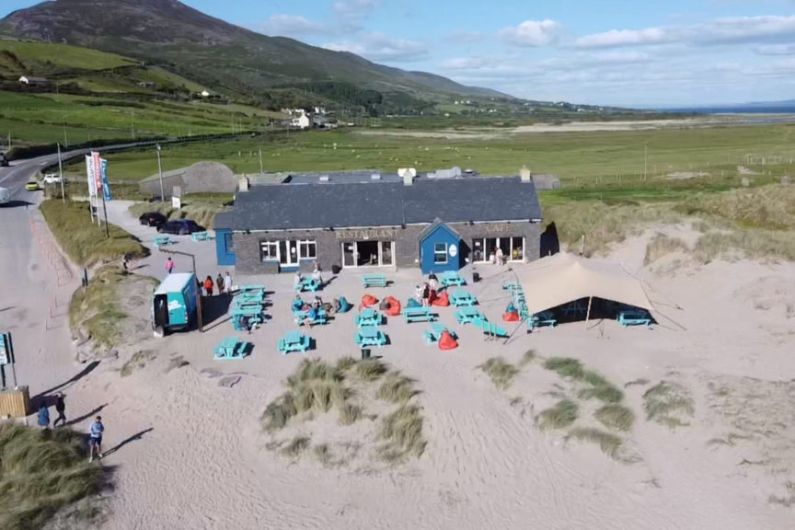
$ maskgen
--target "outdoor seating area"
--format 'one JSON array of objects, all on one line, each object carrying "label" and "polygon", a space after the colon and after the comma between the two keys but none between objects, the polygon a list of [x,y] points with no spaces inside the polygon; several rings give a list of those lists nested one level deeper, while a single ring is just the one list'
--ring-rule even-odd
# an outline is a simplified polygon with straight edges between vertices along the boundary
[{"label": "outdoor seating area", "polygon": [[438,318],[438,314],[434,313],[429,307],[408,307],[402,310],[402,315],[407,323],[418,322],[428,322],[436,320]]},{"label": "outdoor seating area", "polygon": [[447,288],[454,286],[462,286],[466,284],[465,280],[461,277],[459,273],[454,271],[441,272],[438,278],[439,282],[442,287]]},{"label": "outdoor seating area", "polygon": [[381,347],[387,344],[388,338],[377,326],[360,326],[355,335],[355,344],[360,347],[369,346],[374,346]]},{"label": "outdoor seating area", "polygon": [[207,231],[200,231],[198,232],[194,232],[190,235],[193,242],[210,241],[215,238]]},{"label": "outdoor seating area", "polygon": [[280,338],[277,345],[277,349],[282,355],[286,355],[292,352],[298,352],[305,353],[312,347],[312,340],[307,336],[298,331],[289,331]]},{"label": "outdoor seating area", "polygon": [[361,280],[363,288],[378,287],[388,287],[389,282],[386,277],[382,274],[367,274],[362,276]]},{"label": "outdoor seating area", "polygon": [[250,331],[254,329],[265,322],[264,308],[266,303],[266,294],[264,286],[243,286],[239,291],[235,297],[230,308],[231,312],[231,320],[233,327],[236,331]]},{"label": "outdoor seating area", "polygon": [[455,289],[450,293],[449,298],[450,303],[455,307],[473,306],[477,304],[477,299],[469,292],[463,289]]},{"label": "outdoor seating area", "polygon": [[377,326],[381,325],[383,318],[382,314],[378,311],[372,308],[366,308],[357,314],[355,321],[357,326],[361,327],[366,326]]},{"label": "outdoor seating area", "polygon": [[321,289],[322,285],[320,280],[310,277],[302,277],[295,285],[295,291],[300,293],[301,292],[316,292]]},{"label": "outdoor seating area", "polygon": [[153,238],[153,245],[159,249],[160,247],[169,245],[175,242],[167,235],[158,235]]},{"label": "outdoor seating area", "polygon": [[219,360],[233,360],[242,359],[247,356],[250,344],[239,340],[235,337],[226,337],[214,348],[214,359]]}]

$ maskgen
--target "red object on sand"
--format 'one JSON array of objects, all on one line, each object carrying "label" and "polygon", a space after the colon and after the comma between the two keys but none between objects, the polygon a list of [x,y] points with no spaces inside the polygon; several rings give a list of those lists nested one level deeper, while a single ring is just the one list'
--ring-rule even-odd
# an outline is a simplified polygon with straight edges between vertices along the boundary
[{"label": "red object on sand", "polygon": [[520,318],[518,312],[508,312],[503,314],[503,320],[507,322],[515,322],[520,320]]},{"label": "red object on sand", "polygon": [[371,295],[367,294],[366,294],[361,298],[360,308],[365,307],[370,307],[377,306],[378,302],[378,299]]},{"label": "red object on sand", "polygon": [[451,350],[459,347],[457,342],[448,331],[445,330],[442,334],[438,342],[439,348],[441,350]]},{"label": "red object on sand", "polygon": [[446,291],[445,291],[438,295],[437,295],[431,303],[432,306],[442,307],[446,307],[450,305],[449,303],[449,299],[448,295]]},{"label": "red object on sand", "polygon": [[392,316],[399,316],[401,313],[401,305],[399,301],[395,298],[391,296],[384,297],[384,301],[387,305],[387,309],[385,311],[387,315]]}]

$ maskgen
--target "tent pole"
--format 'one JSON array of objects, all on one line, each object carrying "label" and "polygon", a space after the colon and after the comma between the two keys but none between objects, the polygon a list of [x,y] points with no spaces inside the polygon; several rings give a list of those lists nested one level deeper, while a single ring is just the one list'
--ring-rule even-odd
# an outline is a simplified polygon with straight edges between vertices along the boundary
[{"label": "tent pole", "polygon": [[586,327],[586,329],[589,321],[593,297],[589,297],[588,308],[587,306],[586,322],[585,320]]}]

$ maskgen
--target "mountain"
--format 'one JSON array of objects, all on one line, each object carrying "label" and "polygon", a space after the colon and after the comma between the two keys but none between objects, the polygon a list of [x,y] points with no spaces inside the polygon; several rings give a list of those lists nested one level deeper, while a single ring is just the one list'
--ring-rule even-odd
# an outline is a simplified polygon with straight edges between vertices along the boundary
[{"label": "mountain", "polygon": [[284,37],[269,37],[211,17],[176,0],[57,0],[44,2],[12,13],[0,21],[0,34],[27,39],[71,44],[120,54],[158,65],[226,94],[273,103],[274,93],[287,97],[291,90],[313,93],[318,82],[328,94],[328,83],[340,83],[347,90],[370,89],[388,98],[394,94],[409,105],[418,101],[441,100],[455,96],[511,98],[496,91],[462,85],[443,77],[423,72],[412,72],[377,64],[351,53],[327,50]]}]

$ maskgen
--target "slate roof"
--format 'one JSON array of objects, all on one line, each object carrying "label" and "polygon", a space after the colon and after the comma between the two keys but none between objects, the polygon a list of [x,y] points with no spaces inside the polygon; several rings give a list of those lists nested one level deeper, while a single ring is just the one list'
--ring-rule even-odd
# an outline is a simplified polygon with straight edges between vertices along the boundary
[{"label": "slate roof", "polygon": [[236,230],[264,230],[396,226],[404,224],[429,224],[439,220],[446,222],[528,221],[542,218],[534,183],[521,182],[520,177],[473,177],[447,180],[418,179],[408,187],[401,182],[289,184],[254,186],[247,192],[237,193],[234,210],[216,215],[215,227]]}]

